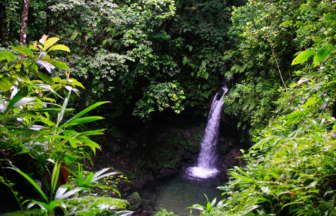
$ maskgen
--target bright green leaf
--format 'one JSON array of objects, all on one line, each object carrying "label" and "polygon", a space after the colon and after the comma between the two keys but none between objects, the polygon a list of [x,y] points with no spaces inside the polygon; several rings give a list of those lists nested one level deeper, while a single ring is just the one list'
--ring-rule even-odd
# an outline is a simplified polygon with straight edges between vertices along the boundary
[{"label": "bright green leaf", "polygon": [[37,72],[37,74],[39,77],[40,78],[44,81],[48,83],[49,84],[54,85],[55,83],[51,77],[41,72]]},{"label": "bright green leaf", "polygon": [[5,92],[9,90],[10,90],[10,89],[13,85],[13,79],[10,77],[4,77],[0,79],[0,89]]},{"label": "bright green leaf", "polygon": [[45,51],[59,40],[59,38],[55,37],[51,37],[53,38],[49,38],[45,43],[43,51]]},{"label": "bright green leaf", "polygon": [[302,52],[292,61],[292,65],[294,65],[302,63],[308,60],[309,58],[310,57],[314,55],[315,51],[311,49],[308,49]]},{"label": "bright green leaf", "polygon": [[67,46],[58,44],[59,45],[56,45],[52,47],[47,51],[49,52],[55,50],[60,50],[68,52],[70,52],[70,50]]}]

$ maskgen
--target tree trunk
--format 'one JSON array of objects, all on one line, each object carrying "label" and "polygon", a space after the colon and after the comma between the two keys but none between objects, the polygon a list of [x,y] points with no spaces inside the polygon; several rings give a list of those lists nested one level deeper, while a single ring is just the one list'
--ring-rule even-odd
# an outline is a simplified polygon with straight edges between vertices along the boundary
[{"label": "tree trunk", "polygon": [[29,0],[24,0],[23,10],[22,17],[21,30],[20,41],[20,45],[25,46],[26,44],[27,31],[28,19],[29,4]]},{"label": "tree trunk", "polygon": [[6,8],[5,4],[6,0],[3,1],[5,2],[1,2],[0,5],[0,28],[1,36],[0,34],[1,39],[1,43],[3,44],[5,43],[6,35],[6,30],[5,26],[6,20]]}]

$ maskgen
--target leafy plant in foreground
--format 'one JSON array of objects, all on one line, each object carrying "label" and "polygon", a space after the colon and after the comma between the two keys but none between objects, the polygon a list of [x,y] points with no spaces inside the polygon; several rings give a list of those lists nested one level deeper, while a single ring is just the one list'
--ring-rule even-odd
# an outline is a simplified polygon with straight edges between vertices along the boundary
[{"label": "leafy plant in foreground", "polygon": [[216,215],[221,213],[221,209],[224,206],[223,201],[219,201],[216,206],[217,198],[214,198],[211,203],[205,193],[204,195],[207,200],[207,205],[205,206],[203,206],[199,204],[195,204],[188,208],[200,210],[201,211],[201,215]]},{"label": "leafy plant in foreground", "polygon": [[[43,197],[44,201],[30,200],[24,201],[21,205],[27,202],[29,202],[27,209],[31,208],[35,205],[37,205],[41,208],[41,212],[51,215],[54,214],[54,210],[57,206],[63,209],[66,215],[92,215],[96,213],[108,212],[117,208],[121,208],[122,209],[126,207],[127,201],[119,199],[108,197],[99,197],[88,195],[79,196],[82,194],[83,190],[88,189],[88,187],[77,187],[71,189],[71,185],[62,185],[57,189],[58,178],[60,170],[61,163],[56,163],[53,170],[52,175],[51,182],[50,187],[51,185],[51,194],[49,198],[41,189],[39,185],[37,185],[35,181],[26,174],[13,165],[8,169],[13,169],[24,177],[39,193]],[[91,176],[91,175],[86,178],[92,181],[107,175],[111,175],[116,173],[109,173],[102,175],[100,175],[108,170],[104,169]]]},{"label": "leafy plant in foreground", "polygon": [[[78,132],[72,128],[74,126],[99,120],[104,118],[99,116],[85,116],[89,111],[108,102],[99,102],[92,105],[64,121],[67,113],[72,110],[67,108],[72,92],[79,93],[76,87],[84,87],[76,80],[69,77],[69,73],[66,72],[67,77],[64,81],[57,77],[52,77],[53,70],[57,68],[64,70],[70,70],[66,64],[52,59],[48,53],[55,50],[71,51],[65,45],[53,45],[60,39],[43,35],[38,46],[37,41],[29,48],[24,46],[12,47],[12,50],[26,57],[18,59],[11,51],[0,51],[0,64],[2,71],[0,75],[0,112],[0,138],[0,149],[6,162],[1,164],[3,169],[4,164],[11,165],[8,170],[2,169],[5,178],[0,181],[10,188],[22,208],[29,201],[28,208],[38,205],[44,214],[53,215],[55,208],[59,208],[68,215],[92,215],[104,212],[109,212],[113,209],[124,209],[128,203],[124,200],[108,197],[99,197],[84,194],[85,190],[89,190],[93,182],[113,173],[104,174],[108,169],[104,169],[96,174],[92,173],[84,179],[82,175],[77,179],[81,187],[64,184],[59,187],[59,178],[62,161],[69,163],[76,161],[82,161],[90,156],[84,147],[89,147],[94,152],[101,147],[88,136],[103,134],[103,130],[95,130]],[[17,180],[7,179],[6,174],[12,170],[19,174],[32,185],[34,190],[41,196],[42,200],[27,198],[22,204],[14,189],[15,185],[10,183]],[[35,172],[28,174],[21,170],[21,166],[25,170],[29,170],[29,164],[15,164],[19,155],[28,155]],[[62,105],[58,105],[55,101],[63,99]],[[52,172],[48,171],[50,166],[53,166]],[[80,165],[79,175],[83,173]],[[45,177],[50,174],[50,181]],[[43,182],[42,185],[36,182]]]}]

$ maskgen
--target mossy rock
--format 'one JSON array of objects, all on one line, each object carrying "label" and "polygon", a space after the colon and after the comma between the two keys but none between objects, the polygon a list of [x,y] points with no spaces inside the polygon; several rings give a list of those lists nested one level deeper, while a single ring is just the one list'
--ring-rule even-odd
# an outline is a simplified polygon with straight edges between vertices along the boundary
[{"label": "mossy rock", "polygon": [[128,203],[129,201],[130,207],[129,205],[128,209],[133,210],[137,209],[142,204],[142,200],[141,197],[140,197],[138,192],[134,192],[134,193],[130,195],[127,199]]},{"label": "mossy rock", "polygon": [[4,216],[40,216],[44,215],[41,211],[40,209],[30,209],[32,210],[18,211],[10,212],[3,214],[0,215]]}]

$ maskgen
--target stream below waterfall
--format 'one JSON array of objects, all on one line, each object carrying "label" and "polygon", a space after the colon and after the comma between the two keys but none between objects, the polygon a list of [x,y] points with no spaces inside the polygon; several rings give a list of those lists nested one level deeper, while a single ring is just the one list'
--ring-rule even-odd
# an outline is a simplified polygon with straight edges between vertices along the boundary
[{"label": "stream below waterfall", "polygon": [[[153,185],[150,185],[138,191],[142,199],[142,203],[141,210],[146,211],[151,215],[153,215],[159,211],[161,206],[169,211],[173,211],[176,215],[181,216],[185,216],[190,215],[190,209],[185,209],[195,204],[200,204],[206,207],[206,199],[204,195],[205,193],[211,202],[216,196],[218,201],[225,198],[221,196],[222,192],[216,188],[226,183],[218,177],[206,179],[193,178],[185,174],[181,174],[171,179],[168,179],[155,182]],[[199,211],[193,208],[192,213],[194,215],[198,215]]]}]

